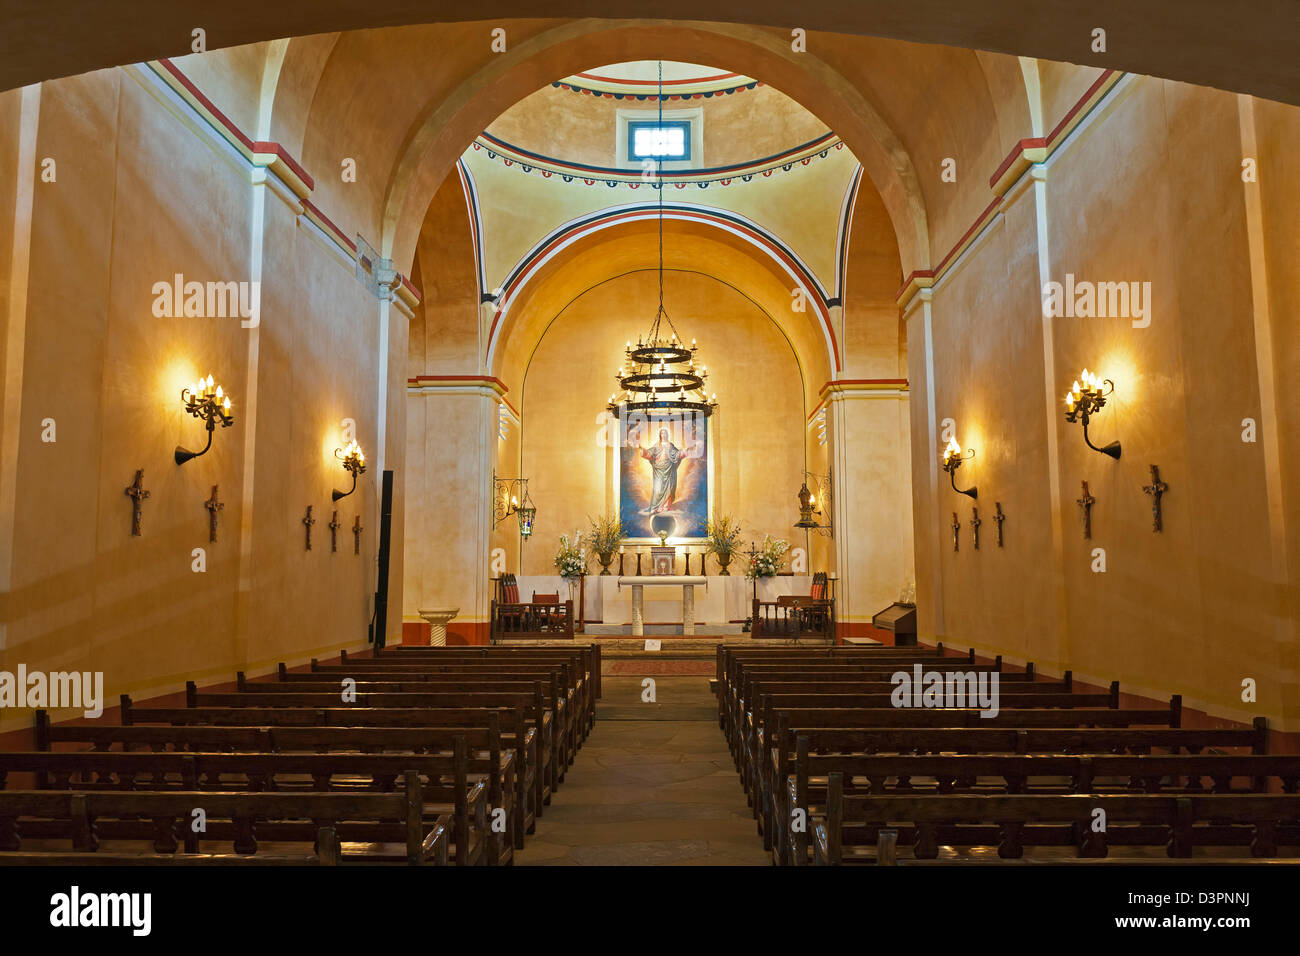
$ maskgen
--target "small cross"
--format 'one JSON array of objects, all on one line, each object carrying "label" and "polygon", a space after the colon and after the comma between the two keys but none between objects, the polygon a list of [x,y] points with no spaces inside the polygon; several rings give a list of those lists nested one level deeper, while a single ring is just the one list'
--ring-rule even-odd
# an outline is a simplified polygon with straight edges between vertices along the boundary
[{"label": "small cross", "polygon": [[312,527],[316,522],[312,515],[313,509],[313,505],[308,505],[306,509],[306,514],[302,521],[306,530],[306,543],[305,550],[310,551],[312,548],[311,533],[312,535]]},{"label": "small cross", "polygon": [[1169,490],[1169,485],[1161,480],[1159,475],[1158,466],[1150,465],[1152,484],[1143,487],[1144,492],[1152,496],[1153,500],[1153,531],[1158,533],[1162,531],[1162,496]]},{"label": "small cross", "polygon": [[970,523],[973,531],[973,546],[975,550],[979,550],[979,527],[983,522],[979,516],[977,507],[972,507],[972,518]]},{"label": "small cross", "polygon": [[151,493],[142,487],[143,469],[138,469],[135,474],[133,484],[125,489],[125,495],[132,497],[132,536],[141,536],[142,501],[151,497]]},{"label": "small cross", "polygon": [[214,485],[209,499],[205,502],[205,506],[209,512],[210,542],[217,542],[218,514],[226,506],[218,500],[218,485]]},{"label": "small cross", "polygon": [[363,527],[360,522],[360,516],[356,514],[352,530],[354,537],[354,554],[360,554],[360,538]]},{"label": "small cross", "polygon": [[1091,509],[1096,501],[1095,497],[1091,496],[1089,490],[1088,483],[1086,480],[1082,482],[1082,497],[1075,501],[1083,509],[1084,515],[1084,539],[1091,539]]},{"label": "small cross", "polygon": [[331,533],[331,553],[337,552],[337,530],[342,526],[338,519],[338,512],[336,509],[333,513],[331,522],[328,523]]},{"label": "small cross", "polygon": [[960,523],[957,512],[953,511],[952,515],[953,551],[958,553],[959,549],[959,543]]},{"label": "small cross", "polygon": [[1002,510],[1000,502],[995,502],[995,514],[993,518],[997,526],[997,547],[1003,548],[1003,523],[1006,517]]}]

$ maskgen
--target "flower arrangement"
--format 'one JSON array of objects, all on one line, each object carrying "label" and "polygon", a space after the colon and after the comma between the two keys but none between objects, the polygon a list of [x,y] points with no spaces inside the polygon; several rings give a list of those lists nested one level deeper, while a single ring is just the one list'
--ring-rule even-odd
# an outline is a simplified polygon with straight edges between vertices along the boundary
[{"label": "flower arrangement", "polygon": [[719,556],[729,558],[738,550],[741,534],[741,528],[739,523],[729,515],[725,515],[715,521],[711,520],[707,522],[705,534],[706,538],[705,552]]},{"label": "flower arrangement", "polygon": [[741,525],[729,515],[725,515],[715,520],[709,520],[706,524],[705,534],[706,540],[704,550],[706,554],[713,554],[717,558],[721,575],[729,575],[728,566],[734,553],[738,550],[741,534]]},{"label": "flower arrangement", "polygon": [[560,546],[554,559],[554,563],[561,576],[567,579],[576,578],[586,573],[587,569],[585,549],[582,545],[583,536],[580,531],[575,531],[571,541],[568,535],[560,535]]},{"label": "flower arrangement", "polygon": [[626,533],[620,518],[615,515],[606,515],[593,519],[589,518],[590,528],[588,539],[592,549],[597,555],[602,566],[602,574],[607,576],[609,566]]},{"label": "flower arrangement", "polygon": [[750,578],[767,577],[775,576],[780,568],[784,556],[790,547],[789,543],[782,539],[773,539],[769,535],[765,535],[758,553],[751,559],[747,571],[746,576]]}]

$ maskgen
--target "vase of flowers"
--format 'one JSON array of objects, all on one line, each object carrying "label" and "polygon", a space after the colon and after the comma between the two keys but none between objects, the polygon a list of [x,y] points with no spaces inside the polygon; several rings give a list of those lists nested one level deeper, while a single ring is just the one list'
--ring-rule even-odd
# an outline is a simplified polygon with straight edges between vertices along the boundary
[{"label": "vase of flowers", "polygon": [[704,549],[706,554],[712,554],[717,558],[720,576],[729,576],[728,566],[739,545],[741,534],[740,524],[729,515],[725,515],[715,521],[711,520],[706,523],[706,541]]},{"label": "vase of flowers", "polygon": [[581,532],[576,531],[571,540],[567,535],[560,535],[560,545],[554,560],[554,564],[558,572],[565,580],[569,587],[571,595],[577,579],[587,573],[586,551],[583,545]]},{"label": "vase of flowers", "polygon": [[783,557],[790,547],[789,543],[782,539],[774,539],[765,534],[762,544],[757,553],[751,559],[746,574],[749,578],[774,577],[779,571]]},{"label": "vase of flowers", "polygon": [[588,540],[601,565],[601,576],[610,575],[609,568],[615,553],[625,535],[625,530],[620,518],[614,515],[607,515],[594,519],[589,519],[591,527],[588,536]]}]

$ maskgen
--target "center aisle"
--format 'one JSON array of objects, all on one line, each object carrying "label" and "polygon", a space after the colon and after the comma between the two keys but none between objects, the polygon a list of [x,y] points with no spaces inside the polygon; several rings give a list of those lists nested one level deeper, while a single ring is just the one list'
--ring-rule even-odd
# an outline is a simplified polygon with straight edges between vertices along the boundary
[{"label": "center aisle", "polygon": [[655,682],[656,703],[642,703],[644,677],[630,675],[631,661],[614,668],[607,662],[595,726],[551,805],[547,807],[525,849],[516,853],[516,865],[756,865],[770,865],[718,723],[716,705],[705,676],[672,676],[652,673],[652,664],[645,669]]}]

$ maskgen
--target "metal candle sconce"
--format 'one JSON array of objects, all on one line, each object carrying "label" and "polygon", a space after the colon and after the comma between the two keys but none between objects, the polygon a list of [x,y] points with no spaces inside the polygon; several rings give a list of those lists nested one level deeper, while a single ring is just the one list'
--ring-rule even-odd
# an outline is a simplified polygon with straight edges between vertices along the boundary
[{"label": "metal candle sconce", "polygon": [[959,445],[952,438],[945,449],[941,466],[950,476],[950,482],[954,491],[968,496],[976,500],[978,496],[976,485],[966,489],[958,489],[955,484],[955,474],[964,461],[972,459],[975,454],[973,450],[969,450],[963,455]]},{"label": "metal candle sconce", "polygon": [[358,475],[366,472],[364,454],[356,441],[351,441],[345,449],[335,449],[334,456],[340,460],[344,469],[352,475],[352,487],[345,492],[336,489],[332,491],[332,500],[337,501],[352,494],[355,490]]},{"label": "metal candle sconce", "polygon": [[182,390],[181,397],[187,412],[191,415],[204,421],[208,436],[206,446],[199,452],[190,451],[178,445],[173,456],[178,466],[194,458],[200,457],[211,448],[213,434],[218,421],[224,427],[228,427],[234,423],[229,396],[224,394],[223,389],[220,385],[214,385],[213,377],[209,374],[205,379],[201,379]]},{"label": "metal candle sconce", "polygon": [[1085,444],[1093,450],[1107,455],[1118,461],[1122,455],[1120,442],[1114,441],[1100,448],[1092,444],[1088,434],[1089,420],[1105,407],[1107,398],[1114,392],[1114,382],[1108,379],[1103,380],[1092,374],[1085,368],[1079,379],[1075,381],[1065,397],[1067,411],[1065,417],[1069,423],[1081,422]]}]

